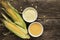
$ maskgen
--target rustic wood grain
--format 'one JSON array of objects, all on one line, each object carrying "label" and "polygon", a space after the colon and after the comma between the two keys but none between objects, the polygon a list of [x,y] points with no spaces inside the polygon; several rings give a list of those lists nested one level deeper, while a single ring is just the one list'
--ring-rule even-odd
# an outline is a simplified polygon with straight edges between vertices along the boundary
[{"label": "rustic wood grain", "polygon": [[[33,38],[32,36],[29,40],[60,40],[60,1],[59,0],[37,0],[37,1],[36,0],[32,0],[30,1],[30,0],[15,0],[14,2],[13,0],[9,0],[10,2],[19,11],[20,15],[22,15],[23,10],[27,7],[34,7],[38,11],[38,19],[35,21],[40,22],[43,26],[44,27],[44,33],[39,37],[38,38]],[[0,22],[0,40],[25,40],[25,39],[22,39],[16,36],[15,34],[14,34],[4,27],[3,24]],[[2,10],[1,10],[1,5],[0,5],[0,13],[2,13]],[[29,23],[27,23],[27,29],[29,25]],[[0,14],[0,20],[2,17],[1,14]],[[26,40],[27,40],[27,39]]]}]

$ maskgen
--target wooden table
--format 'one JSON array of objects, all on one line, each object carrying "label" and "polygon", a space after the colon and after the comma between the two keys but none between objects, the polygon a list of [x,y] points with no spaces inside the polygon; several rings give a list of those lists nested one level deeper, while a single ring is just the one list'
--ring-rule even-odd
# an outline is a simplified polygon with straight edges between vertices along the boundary
[{"label": "wooden table", "polygon": [[[36,38],[31,37],[29,40],[60,40],[60,1],[59,0],[55,0],[55,1],[49,1],[49,0],[46,1],[46,0],[45,1],[43,0],[43,1],[27,1],[27,0],[24,1],[24,0],[16,0],[13,2],[13,0],[10,0],[11,4],[19,11],[20,15],[22,15],[23,10],[25,9],[26,7],[34,7],[38,11],[38,19],[36,21],[42,23],[43,27],[44,27],[44,31],[43,34],[40,37]],[[11,32],[8,29],[3,26],[3,24],[0,22],[0,40],[23,40],[23,39],[21,39]],[[2,13],[1,7],[0,7],[0,13]],[[29,25],[29,23],[27,23],[27,29]],[[0,14],[0,20],[2,17],[1,14]],[[2,6],[0,5],[0,6]]]}]

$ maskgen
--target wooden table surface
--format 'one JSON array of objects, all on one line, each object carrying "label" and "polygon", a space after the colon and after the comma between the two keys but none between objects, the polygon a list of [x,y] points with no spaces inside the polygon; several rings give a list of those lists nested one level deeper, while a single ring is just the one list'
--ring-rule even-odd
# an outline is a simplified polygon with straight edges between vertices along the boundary
[{"label": "wooden table surface", "polygon": [[[38,1],[34,0],[33,1],[31,0],[32,1],[28,0],[14,0],[16,1],[10,0],[11,3],[19,12],[21,16],[23,11],[26,7],[34,7],[38,12],[38,19],[36,21],[41,23],[42,24],[44,28],[44,32],[43,33],[40,37],[36,38],[31,37],[29,40],[60,40],[60,1],[58,0],[36,0]],[[6,28],[5,28],[1,22],[0,20],[0,23],[0,40],[24,40],[18,37]],[[1,6],[0,4],[0,14],[1,12],[2,14]],[[27,24],[27,29],[29,25],[29,23],[25,23]],[[2,18],[1,13],[0,15],[0,19]]]}]

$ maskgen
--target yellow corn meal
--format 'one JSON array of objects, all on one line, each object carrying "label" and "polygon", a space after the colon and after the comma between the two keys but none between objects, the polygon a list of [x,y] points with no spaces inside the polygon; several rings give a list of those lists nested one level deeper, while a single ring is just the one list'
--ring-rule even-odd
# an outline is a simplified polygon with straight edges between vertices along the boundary
[{"label": "yellow corn meal", "polygon": [[35,23],[31,25],[30,28],[30,33],[34,35],[38,35],[42,32],[42,28],[40,24],[36,23]]}]

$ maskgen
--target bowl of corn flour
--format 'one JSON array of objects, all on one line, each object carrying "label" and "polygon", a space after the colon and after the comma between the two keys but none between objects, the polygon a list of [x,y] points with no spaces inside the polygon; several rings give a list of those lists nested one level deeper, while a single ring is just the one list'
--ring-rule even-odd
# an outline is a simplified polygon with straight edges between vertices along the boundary
[{"label": "bowl of corn flour", "polygon": [[37,18],[38,15],[37,10],[32,7],[28,7],[25,9],[24,10],[22,13],[23,18],[25,21],[31,23],[29,22],[34,22]]}]

